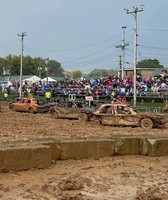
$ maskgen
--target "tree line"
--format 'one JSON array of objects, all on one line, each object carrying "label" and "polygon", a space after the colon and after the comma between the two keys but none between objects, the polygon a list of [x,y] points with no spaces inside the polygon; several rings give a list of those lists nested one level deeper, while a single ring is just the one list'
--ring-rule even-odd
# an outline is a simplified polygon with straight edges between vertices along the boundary
[{"label": "tree line", "polygon": [[[48,76],[65,77],[80,78],[84,76],[87,77],[94,77],[92,78],[98,77],[102,77],[108,75],[108,74],[113,75],[117,75],[118,71],[117,69],[109,69],[111,70],[103,69],[96,69],[96,68],[89,73],[88,74],[84,74],[81,70],[67,71],[66,71],[61,67],[61,63],[55,60],[48,60],[38,57],[34,58],[30,56],[24,56],[23,59],[23,75],[36,75],[42,78],[46,77],[48,73]],[[10,73],[10,75],[19,75],[20,73],[20,69],[21,57],[16,55],[12,55],[10,54],[4,58],[0,58],[0,75],[4,75],[4,70]],[[137,68],[164,68],[157,59],[146,59],[137,63]],[[131,65],[130,68],[132,67],[133,70],[133,68]]]},{"label": "tree line", "polygon": [[[50,76],[64,76],[64,70],[61,66],[61,63],[57,62],[59,61],[51,60],[47,60],[39,57],[35,58],[34,58],[30,56],[24,56],[23,59],[23,75],[35,75],[39,76],[43,78],[47,76],[47,72]],[[21,57],[19,56],[9,54],[9,55],[4,58],[0,58],[0,75],[3,75],[4,70],[10,73],[10,75],[19,75],[20,73]]]}]

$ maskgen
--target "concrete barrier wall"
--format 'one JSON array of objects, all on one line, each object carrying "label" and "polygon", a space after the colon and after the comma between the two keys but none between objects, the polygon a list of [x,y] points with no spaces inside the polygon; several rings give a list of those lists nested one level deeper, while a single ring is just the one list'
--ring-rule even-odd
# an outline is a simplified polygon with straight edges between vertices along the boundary
[{"label": "concrete barrier wall", "polygon": [[115,147],[115,155],[136,155],[140,154],[140,138],[130,138],[126,137],[124,138],[125,137],[121,138],[114,139]]},{"label": "concrete barrier wall", "polygon": [[92,139],[88,139],[86,140],[77,140],[71,141],[73,140],[62,141],[61,143],[61,147],[62,151],[61,158],[62,160],[67,159],[76,159],[89,158],[93,158],[97,159],[103,157],[109,157],[113,155],[114,153],[114,141],[112,140],[104,140]]},{"label": "concrete barrier wall", "polygon": [[0,148],[0,171],[2,172],[11,170],[15,171],[26,170],[34,168],[38,169],[43,168],[49,167],[51,164],[51,151],[49,147],[40,145],[42,146],[35,146],[21,147],[17,147],[9,148],[11,147],[4,148]]},{"label": "concrete barrier wall", "polygon": [[74,159],[92,158],[95,159],[120,155],[133,155],[156,156],[168,156],[168,138],[161,139],[155,139],[127,137],[114,137],[116,138],[100,139],[96,138],[88,139],[59,140],[49,139],[39,139],[28,141],[18,141],[7,143],[9,142],[0,143],[0,172],[12,170],[14,171],[27,170],[33,168],[46,168],[50,166],[54,162],[57,160]]}]

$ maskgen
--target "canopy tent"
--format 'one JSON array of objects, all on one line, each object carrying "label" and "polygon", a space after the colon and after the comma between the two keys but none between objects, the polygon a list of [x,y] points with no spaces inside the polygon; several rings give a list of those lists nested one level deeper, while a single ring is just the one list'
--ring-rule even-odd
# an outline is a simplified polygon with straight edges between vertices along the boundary
[{"label": "canopy tent", "polygon": [[[58,82],[56,80],[50,77],[48,77],[48,82]],[[41,80],[46,82],[47,81],[47,77],[46,76],[44,79]]]},{"label": "canopy tent", "polygon": [[41,80],[41,78],[35,75],[33,76],[32,76],[23,80],[24,81],[33,81],[37,82]]}]

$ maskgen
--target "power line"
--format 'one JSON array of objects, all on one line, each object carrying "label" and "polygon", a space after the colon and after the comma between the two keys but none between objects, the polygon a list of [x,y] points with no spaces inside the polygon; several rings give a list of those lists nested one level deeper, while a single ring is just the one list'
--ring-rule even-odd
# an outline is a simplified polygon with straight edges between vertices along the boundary
[{"label": "power line", "polygon": [[164,50],[168,50],[168,48],[155,47],[152,46],[140,45],[139,46],[147,48],[154,49]]},{"label": "power line", "polygon": [[81,46],[72,48],[64,49],[53,49],[47,50],[41,49],[37,49],[26,47],[27,49],[36,51],[51,52],[63,52],[76,50],[85,48],[97,45],[111,40],[112,39],[119,37],[121,34],[117,35],[113,37],[111,37],[107,39],[97,42],[86,45]]},{"label": "power line", "polygon": [[67,61],[61,62],[64,64],[76,61],[87,58],[102,52],[113,47],[114,46],[116,45],[111,45],[105,48],[100,50],[88,55],[75,59]]},{"label": "power line", "polygon": [[168,32],[168,30],[165,29],[164,31],[164,29],[160,30],[162,29],[158,30],[160,29],[151,29],[143,28],[138,29],[141,30],[149,31],[158,32]]},{"label": "power line", "polygon": [[99,63],[105,60],[111,59],[113,55],[114,55],[119,52],[117,51],[112,54],[105,57],[100,58],[96,60],[91,61],[93,60],[87,62],[87,61],[83,63],[76,64],[76,67],[81,66],[87,65],[90,64],[88,65],[95,64]]}]

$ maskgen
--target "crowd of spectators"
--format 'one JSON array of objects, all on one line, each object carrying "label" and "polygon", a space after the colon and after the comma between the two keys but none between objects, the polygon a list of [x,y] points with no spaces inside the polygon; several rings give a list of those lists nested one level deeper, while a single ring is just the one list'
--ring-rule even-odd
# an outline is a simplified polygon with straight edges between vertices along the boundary
[{"label": "crowd of spectators", "polygon": [[[118,76],[108,75],[101,78],[95,78],[89,79],[85,78],[77,79],[70,79],[64,78],[63,80],[55,82],[50,82],[46,86],[46,82],[31,80],[33,81],[24,81],[22,90],[25,95],[44,95],[47,90],[51,92],[53,97],[58,96],[64,95],[75,94],[78,96],[86,96],[91,95],[95,97],[102,97],[111,98],[116,97],[114,98],[122,97],[133,96],[133,77],[125,77],[122,81]],[[142,77],[141,74],[137,74],[137,96],[145,96],[152,93],[161,97],[168,91],[168,74],[166,70],[163,70],[161,74],[152,77],[150,76],[146,77]],[[9,94],[13,92],[19,92],[20,85],[19,82],[13,82],[13,84],[6,89]]]}]

